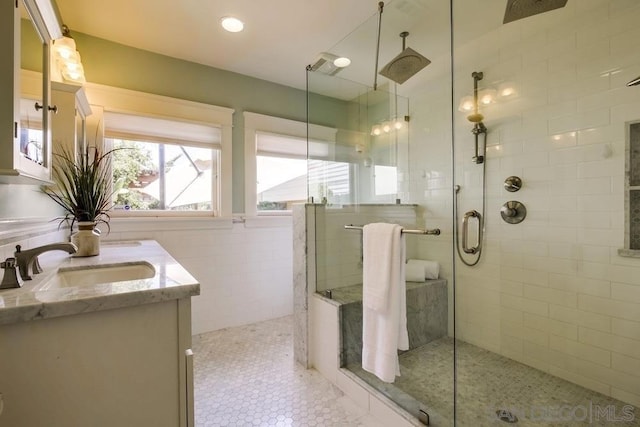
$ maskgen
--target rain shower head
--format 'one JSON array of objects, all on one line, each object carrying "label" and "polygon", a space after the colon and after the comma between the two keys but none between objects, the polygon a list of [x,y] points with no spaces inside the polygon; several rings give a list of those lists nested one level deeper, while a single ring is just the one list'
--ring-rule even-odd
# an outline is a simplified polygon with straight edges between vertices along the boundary
[{"label": "rain shower head", "polygon": [[406,31],[399,34],[403,41],[402,44],[403,48],[402,52],[394,58],[384,67],[380,70],[379,74],[382,75],[399,84],[403,83],[418,72],[431,63],[431,61],[411,48],[406,48],[405,45],[406,37],[410,34]]},{"label": "rain shower head", "polygon": [[638,77],[637,77],[627,83],[627,86],[632,87],[632,86],[636,86],[640,84],[640,76]]},{"label": "rain shower head", "polygon": [[503,23],[504,24],[524,18],[556,9],[564,7],[568,0],[508,0],[505,12]]}]

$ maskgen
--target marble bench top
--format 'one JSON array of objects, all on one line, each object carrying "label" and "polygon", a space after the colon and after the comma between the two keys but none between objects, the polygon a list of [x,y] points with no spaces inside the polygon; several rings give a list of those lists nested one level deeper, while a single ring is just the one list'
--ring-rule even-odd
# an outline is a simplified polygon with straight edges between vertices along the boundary
[{"label": "marble bench top", "polygon": [[[26,321],[56,317],[191,297],[200,294],[200,286],[196,279],[163,249],[156,241],[150,240],[135,241],[101,242],[100,255],[92,257],[72,257],[61,251],[51,251],[38,257],[44,273],[34,275],[32,280],[24,282],[22,288],[0,290],[0,325]],[[51,286],[50,281],[60,268],[97,266],[118,263],[133,263],[144,261],[154,266],[155,275],[151,278],[78,286]]]},{"label": "marble bench top", "polygon": [[[363,298],[363,289],[362,284],[353,285],[344,287],[332,288],[332,301],[335,301],[340,304],[347,304],[357,302],[361,302]],[[427,280],[424,282],[416,282],[406,281],[406,290],[410,291],[414,289],[426,286],[432,286],[437,284],[446,283],[446,279],[440,278],[439,279]]]}]

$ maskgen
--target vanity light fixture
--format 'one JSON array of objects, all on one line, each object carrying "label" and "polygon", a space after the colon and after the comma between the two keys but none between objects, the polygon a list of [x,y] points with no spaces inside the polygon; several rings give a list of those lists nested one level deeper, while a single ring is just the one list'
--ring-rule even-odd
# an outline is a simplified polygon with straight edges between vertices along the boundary
[{"label": "vanity light fixture", "polygon": [[[518,94],[516,86],[513,82],[503,82],[497,86],[497,89],[492,88],[488,88],[478,91],[477,96],[477,101],[480,107],[484,107],[516,98]],[[461,98],[458,107],[458,111],[465,113],[469,113],[475,110],[475,104],[474,97],[470,95]]]},{"label": "vanity light fixture", "polygon": [[230,16],[225,17],[221,18],[221,25],[226,31],[234,33],[243,31],[244,27],[244,23],[237,18]]},{"label": "vanity light fixture", "polygon": [[405,126],[405,121],[408,121],[407,117],[398,117],[387,120],[377,123],[372,126],[370,134],[373,136],[378,136],[391,133],[393,131],[398,131],[402,130]]},{"label": "vanity light fixture", "polygon": [[81,84],[86,82],[79,52],[77,51],[75,42],[71,36],[69,29],[66,25],[62,25],[63,37],[53,42],[52,49],[52,80]]}]

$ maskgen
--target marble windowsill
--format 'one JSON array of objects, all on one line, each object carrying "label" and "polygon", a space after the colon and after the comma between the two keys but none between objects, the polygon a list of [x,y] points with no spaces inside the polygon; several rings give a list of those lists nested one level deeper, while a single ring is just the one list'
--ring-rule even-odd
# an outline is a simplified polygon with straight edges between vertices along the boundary
[{"label": "marble windowsill", "polygon": [[[74,258],[61,251],[54,251],[43,254],[38,258],[44,272],[33,276],[34,280],[24,281],[22,288],[0,290],[0,325],[90,312],[153,303],[199,295],[200,286],[196,279],[164,250],[155,240],[140,240],[142,241],[102,242],[99,256]],[[77,286],[54,286],[55,280],[52,280],[59,268],[100,266],[106,264],[140,262],[144,261],[154,266],[155,274],[152,278]]]},{"label": "marble windowsill", "polygon": [[631,249],[622,248],[618,249],[618,255],[624,257],[640,258],[640,250],[635,249]]}]

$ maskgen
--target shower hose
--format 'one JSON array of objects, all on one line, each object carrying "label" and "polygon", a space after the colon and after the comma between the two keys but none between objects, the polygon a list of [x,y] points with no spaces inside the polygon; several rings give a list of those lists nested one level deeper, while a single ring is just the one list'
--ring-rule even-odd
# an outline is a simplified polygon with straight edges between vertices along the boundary
[{"label": "shower hose", "polygon": [[[455,230],[456,249],[460,259],[464,264],[471,267],[477,265],[479,262],[482,254],[483,242],[481,241],[478,242],[478,250],[473,254],[476,258],[472,261],[467,261],[463,256],[460,246],[459,226],[458,217],[458,195],[461,188],[459,185],[455,185],[454,188],[455,195],[454,196],[454,208]],[[482,176],[482,211],[479,219],[482,232],[479,236],[484,236],[485,224],[486,198],[486,148],[487,134],[485,130],[483,134],[483,147]]]}]

